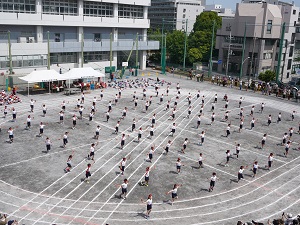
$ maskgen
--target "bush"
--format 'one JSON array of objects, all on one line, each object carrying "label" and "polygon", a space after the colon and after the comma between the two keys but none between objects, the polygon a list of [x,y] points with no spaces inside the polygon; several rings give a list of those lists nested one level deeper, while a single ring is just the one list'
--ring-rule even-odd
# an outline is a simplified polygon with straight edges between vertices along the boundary
[{"label": "bush", "polygon": [[267,71],[260,73],[258,77],[259,79],[265,82],[275,81],[276,75],[275,71],[267,70]]}]

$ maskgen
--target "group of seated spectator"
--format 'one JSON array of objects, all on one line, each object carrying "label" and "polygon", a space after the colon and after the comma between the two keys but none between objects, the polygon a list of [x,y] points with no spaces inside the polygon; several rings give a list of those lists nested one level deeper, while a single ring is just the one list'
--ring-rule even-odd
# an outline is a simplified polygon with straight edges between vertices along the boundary
[{"label": "group of seated spectator", "polygon": [[290,213],[285,214],[284,212],[281,217],[282,218],[272,220],[268,220],[267,223],[257,222],[253,220],[251,221],[253,222],[247,222],[243,223],[242,221],[238,221],[237,224],[238,225],[300,225],[300,214],[295,217]]},{"label": "group of seated spectator", "polygon": [[9,105],[15,103],[21,102],[21,100],[16,94],[15,90],[13,90],[10,94],[6,93],[3,89],[0,94],[0,105]]},{"label": "group of seated spectator", "polygon": [[18,225],[18,221],[16,220],[9,220],[7,215],[5,214],[0,214],[0,225]]}]

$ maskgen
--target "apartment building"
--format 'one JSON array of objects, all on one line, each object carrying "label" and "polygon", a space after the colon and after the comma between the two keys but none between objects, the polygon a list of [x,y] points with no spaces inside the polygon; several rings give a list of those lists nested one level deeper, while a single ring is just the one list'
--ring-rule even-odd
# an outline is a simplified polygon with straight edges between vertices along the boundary
[{"label": "apartment building", "polygon": [[165,30],[180,30],[185,31],[186,29],[189,34],[192,31],[196,18],[200,13],[204,11],[204,7],[207,0],[152,0],[151,5],[149,9],[149,18],[151,22],[150,26],[154,29],[161,29],[163,25]]},{"label": "apartment building", "polygon": [[[293,3],[287,3],[275,0],[266,2],[262,1],[248,0],[244,0],[243,3],[237,4],[235,18],[223,18],[223,24],[221,29],[217,33],[217,41],[216,48],[219,49],[219,59],[223,61],[218,66],[218,72],[224,72],[227,70],[229,74],[238,74],[243,66],[243,70],[242,76],[256,76],[261,72],[267,70],[277,70],[278,58],[281,35],[282,23],[286,24],[280,70],[280,75],[279,79],[284,82],[288,82],[295,74],[293,67],[293,62],[298,45],[297,41],[300,35],[297,27],[299,23],[299,8]],[[244,33],[246,37],[245,47],[243,44]],[[245,50],[244,58],[242,58],[243,46]]]},{"label": "apartment building", "polygon": [[[47,68],[49,62],[52,69],[60,70],[67,70],[74,67],[91,66],[100,70],[110,65],[110,51],[112,51],[112,65],[118,67],[126,60],[131,50],[138,50],[138,54],[134,53],[131,58],[138,56],[139,67],[143,70],[146,66],[146,56],[148,50],[159,49],[159,42],[147,40],[147,29],[150,25],[150,21],[148,18],[148,9],[151,3],[151,0],[95,0],[91,1],[83,0],[0,0],[0,63],[1,71],[9,71],[11,65],[14,73],[26,73],[38,68]],[[135,66],[135,58],[132,61],[131,66]]]}]

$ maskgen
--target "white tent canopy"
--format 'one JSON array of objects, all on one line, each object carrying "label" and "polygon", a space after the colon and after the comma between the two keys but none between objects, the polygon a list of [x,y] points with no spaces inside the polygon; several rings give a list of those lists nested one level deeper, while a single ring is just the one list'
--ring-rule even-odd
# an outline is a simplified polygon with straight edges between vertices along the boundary
[{"label": "white tent canopy", "polygon": [[56,81],[60,78],[60,74],[54,70],[37,70],[39,71],[34,71],[27,75],[23,77],[21,77],[19,78],[29,83],[45,82],[49,82]]},{"label": "white tent canopy", "polygon": [[74,68],[67,72],[68,73],[60,74],[59,80],[66,80],[79,79],[92,78],[105,77],[105,74],[99,72],[90,67],[85,67],[87,68]]}]

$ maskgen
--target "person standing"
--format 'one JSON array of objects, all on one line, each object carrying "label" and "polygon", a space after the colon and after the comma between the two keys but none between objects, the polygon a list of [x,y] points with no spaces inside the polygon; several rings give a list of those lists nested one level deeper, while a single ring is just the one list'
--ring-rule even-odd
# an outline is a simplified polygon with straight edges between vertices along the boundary
[{"label": "person standing", "polygon": [[79,111],[79,115],[80,115],[79,119],[83,119],[82,118],[84,107],[82,106],[80,106]]},{"label": "person standing", "polygon": [[59,114],[60,120],[60,124],[63,124],[64,122],[64,112],[62,111],[61,110]]},{"label": "person standing", "polygon": [[41,122],[40,121],[39,130],[39,136],[42,137],[44,132],[44,129],[45,125]]},{"label": "person standing", "polygon": [[31,126],[31,121],[32,119],[30,115],[28,115],[27,120],[27,122],[26,129],[30,130]]},{"label": "person standing", "polygon": [[271,119],[272,121],[271,115],[268,116],[268,122],[267,120],[268,127],[271,123]]},{"label": "person standing", "polygon": [[230,134],[230,130],[231,124],[228,124],[227,128],[226,129],[226,136],[227,138]]},{"label": "person standing", "polygon": [[66,133],[63,135],[63,148],[65,148],[67,143],[68,143],[68,132],[64,132]]},{"label": "person standing", "polygon": [[117,121],[117,124],[116,124],[114,133],[117,134],[118,134],[119,130],[120,121]]},{"label": "person standing", "polygon": [[77,121],[77,119],[76,115],[73,115],[72,120],[73,125],[72,129],[75,129]]},{"label": "person standing", "polygon": [[251,123],[250,121],[251,128],[250,129],[252,130],[254,128],[256,120],[254,119],[256,118],[252,118]]},{"label": "person standing", "polygon": [[147,207],[147,212],[146,210],[145,218],[148,219],[150,218],[150,214],[152,209],[152,194],[149,194],[148,197],[149,198],[145,201],[142,200],[144,199],[141,199],[142,203],[146,203]]},{"label": "person standing", "polygon": [[45,117],[46,116],[47,108],[44,103],[42,106],[43,117]]},{"label": "person standing", "polygon": [[172,193],[171,198],[172,196],[171,205],[173,205],[173,204],[176,198],[177,199],[178,199],[178,195],[177,194],[178,188],[179,188],[183,185],[181,184],[174,184],[173,189],[169,191],[166,193],[167,195],[171,193]]},{"label": "person standing", "polygon": [[29,111],[33,113],[34,108],[34,104],[36,101],[32,99],[30,101],[30,108],[31,110]]},{"label": "person standing", "polygon": [[197,118],[197,125],[196,129],[198,129],[201,123],[201,114],[199,114]]},{"label": "person standing", "polygon": [[285,145],[285,151],[284,156],[287,157],[291,143],[291,141],[287,141],[287,143]]},{"label": "person standing", "polygon": [[281,116],[282,118],[281,112],[279,112],[277,120],[277,122],[278,124],[281,120]]},{"label": "person standing", "polygon": [[200,146],[202,146],[204,142],[205,135],[205,131],[202,131],[200,135],[201,141],[199,143]]},{"label": "person standing", "polygon": [[241,146],[239,142],[237,145],[236,143],[236,152],[237,160],[239,158],[239,154],[241,149]]},{"label": "person standing", "polygon": [[253,177],[254,179],[257,173],[258,167],[259,169],[258,163],[256,160],[253,164],[252,173],[253,171]]},{"label": "person standing", "polygon": [[271,167],[273,162],[274,157],[273,159],[273,153],[270,153],[268,157],[268,165],[266,166],[269,171]]},{"label": "person standing", "polygon": [[171,129],[171,133],[168,135],[171,135],[173,137],[176,130],[176,125],[174,122]]},{"label": "person standing", "polygon": [[227,167],[229,166],[229,160],[231,156],[230,150],[228,150],[224,153],[226,153],[226,161],[224,166]]},{"label": "person standing", "polygon": [[240,166],[240,168],[238,172],[238,178],[237,182],[238,182],[242,179],[244,179],[243,173],[245,168],[244,166]]},{"label": "person standing", "polygon": [[52,142],[51,141],[49,138],[50,137],[46,137],[45,143],[46,145],[46,150],[48,153],[51,149]]},{"label": "person standing", "polygon": [[188,138],[185,138],[182,149],[181,150],[183,154],[185,154],[186,146],[187,148]]},{"label": "person standing", "polygon": [[11,126],[8,130],[9,138],[9,142],[10,144],[13,143],[14,137],[14,131],[12,127]]},{"label": "person standing", "polygon": [[210,187],[208,191],[211,192],[212,192],[215,186],[215,183],[217,179],[219,179],[216,175],[215,171],[214,173],[213,171],[212,176],[210,179]]},{"label": "person standing", "polygon": [[127,179],[124,179],[123,183],[120,185],[121,191],[120,197],[121,199],[123,195],[124,196],[123,199],[125,200],[127,196],[127,191],[128,183],[129,183]]},{"label": "person standing", "polygon": [[67,160],[67,166],[64,170],[66,173],[71,171],[72,167],[72,161],[74,153],[74,150],[71,155],[70,154]]},{"label": "person standing", "polygon": [[95,136],[94,138],[98,140],[99,138],[101,128],[99,124],[96,129]]},{"label": "person standing", "polygon": [[12,120],[14,123],[16,121],[17,113],[16,109],[13,107],[12,107],[11,111],[12,109],[12,115],[13,119]]},{"label": "person standing", "polygon": [[243,129],[244,117],[241,117],[240,121],[239,132],[240,134],[242,129]]},{"label": "person standing", "polygon": [[135,130],[136,126],[136,122],[135,118],[133,118],[132,127],[131,131],[133,132]]},{"label": "person standing", "polygon": [[178,158],[176,162],[177,175],[178,174],[181,172],[181,166],[184,166],[184,163],[183,165],[180,158]]},{"label": "person standing", "polygon": [[294,130],[292,126],[289,130],[289,140],[291,140]]},{"label": "person standing", "polygon": [[262,113],[264,109],[265,105],[265,103],[261,103],[261,108],[260,112]]},{"label": "person standing", "polygon": [[152,162],[153,156],[155,151],[155,144],[153,147],[152,145],[148,154],[148,160],[151,164]]},{"label": "person standing", "polygon": [[120,147],[122,150],[125,144],[126,137],[125,134],[122,134],[121,141],[121,147]]},{"label": "person standing", "polygon": [[123,177],[124,173],[127,159],[124,157],[121,162],[120,165],[120,167],[119,167],[121,171],[121,174]]},{"label": "person standing", "polygon": [[137,142],[139,143],[139,142],[142,137],[142,135],[143,131],[141,126],[140,129],[138,131],[138,138]]},{"label": "person standing", "polygon": [[169,151],[170,147],[172,144],[171,140],[170,139],[165,147],[164,152],[165,150],[165,155],[167,155]]},{"label": "person standing", "polygon": [[91,177],[91,170],[90,172],[92,164],[88,163],[90,164],[87,164],[86,174],[85,181],[87,183],[89,183],[89,177]]},{"label": "person standing", "polygon": [[261,142],[261,148],[263,151],[264,146],[265,146],[267,134],[264,134]]},{"label": "person standing", "polygon": [[88,160],[91,160],[95,162],[94,158],[95,154],[95,146],[97,146],[93,143],[92,142],[90,149],[90,151],[87,157]]},{"label": "person standing", "polygon": [[199,166],[198,169],[203,168],[203,157],[201,152],[199,155],[198,162]]},{"label": "person standing", "polygon": [[153,139],[152,138],[154,135],[154,124],[152,124],[150,128],[149,139]]}]

